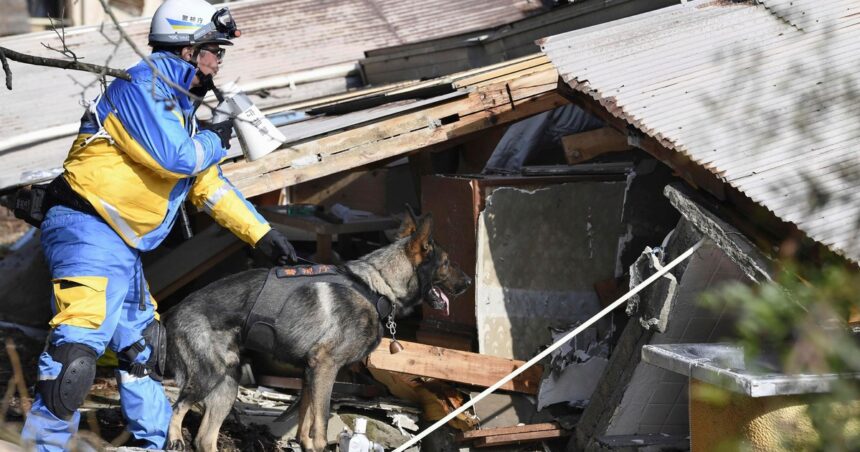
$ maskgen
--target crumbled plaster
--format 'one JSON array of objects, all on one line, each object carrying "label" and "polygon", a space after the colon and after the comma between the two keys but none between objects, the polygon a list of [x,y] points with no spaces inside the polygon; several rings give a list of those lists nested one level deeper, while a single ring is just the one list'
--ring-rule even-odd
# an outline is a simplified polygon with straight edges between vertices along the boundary
[{"label": "crumbled plaster", "polygon": [[619,237],[616,255],[615,266],[615,277],[620,278],[624,274],[625,268],[622,258],[627,246],[634,238],[632,224],[627,223],[626,226],[626,233]]},{"label": "crumbled plaster", "polygon": [[[552,353],[550,363],[546,368],[545,375],[541,382],[537,399],[538,403],[537,409],[541,410],[547,406],[564,402],[571,406],[582,407],[587,404],[608,362],[609,348],[609,342],[612,332],[611,323],[609,328],[605,328],[602,334],[598,332],[598,325],[588,328]],[[560,339],[582,323],[578,322],[564,330],[553,331],[552,338],[553,343]]]}]

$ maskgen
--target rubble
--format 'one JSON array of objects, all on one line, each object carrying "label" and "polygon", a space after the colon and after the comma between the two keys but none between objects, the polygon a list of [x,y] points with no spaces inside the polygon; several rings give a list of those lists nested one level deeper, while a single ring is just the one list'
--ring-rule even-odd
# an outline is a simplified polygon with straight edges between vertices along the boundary
[{"label": "rubble", "polygon": [[[565,403],[572,407],[582,408],[587,405],[594,390],[608,363],[609,351],[609,341],[613,331],[611,327],[600,338],[597,327],[591,327],[551,354],[551,361],[544,378],[541,383],[537,399],[537,409],[541,410],[550,405],[558,403]],[[576,323],[566,330],[552,330],[552,342],[555,342],[577,327],[580,323]]]}]

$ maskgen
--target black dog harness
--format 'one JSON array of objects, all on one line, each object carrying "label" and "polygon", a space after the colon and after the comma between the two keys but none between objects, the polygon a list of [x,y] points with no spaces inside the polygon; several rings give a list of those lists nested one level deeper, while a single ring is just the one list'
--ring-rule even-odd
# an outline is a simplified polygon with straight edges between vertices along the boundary
[{"label": "black dog harness", "polygon": [[[375,306],[380,320],[380,328],[393,309],[392,301],[367,287],[360,279],[345,268],[328,265],[303,265],[297,266],[276,267],[270,270],[260,291],[248,308],[242,331],[242,339],[246,348],[262,352],[271,352],[277,344],[277,324],[288,298],[306,283],[317,283],[322,282],[340,284],[354,289]],[[300,313],[283,313],[283,315],[300,315]]]}]

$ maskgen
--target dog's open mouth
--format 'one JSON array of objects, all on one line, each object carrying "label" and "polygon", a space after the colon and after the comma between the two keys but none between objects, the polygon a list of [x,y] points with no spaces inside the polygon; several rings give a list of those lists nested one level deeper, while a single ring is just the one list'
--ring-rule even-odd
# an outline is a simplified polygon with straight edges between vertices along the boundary
[{"label": "dog's open mouth", "polygon": [[437,286],[432,286],[428,293],[430,300],[429,300],[432,308],[438,310],[442,310],[446,316],[449,315],[449,300],[447,296],[442,289]]}]

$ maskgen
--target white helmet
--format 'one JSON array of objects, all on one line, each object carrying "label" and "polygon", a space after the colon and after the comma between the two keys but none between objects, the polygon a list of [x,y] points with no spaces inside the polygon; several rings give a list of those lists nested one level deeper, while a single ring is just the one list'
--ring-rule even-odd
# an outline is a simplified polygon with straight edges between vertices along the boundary
[{"label": "white helmet", "polygon": [[210,4],[204,0],[166,0],[156,11],[152,19],[150,27],[149,42],[150,46],[185,46],[206,43],[215,43],[223,45],[232,45],[230,39],[240,36],[240,31],[236,28],[236,24],[227,8],[217,10]]}]

